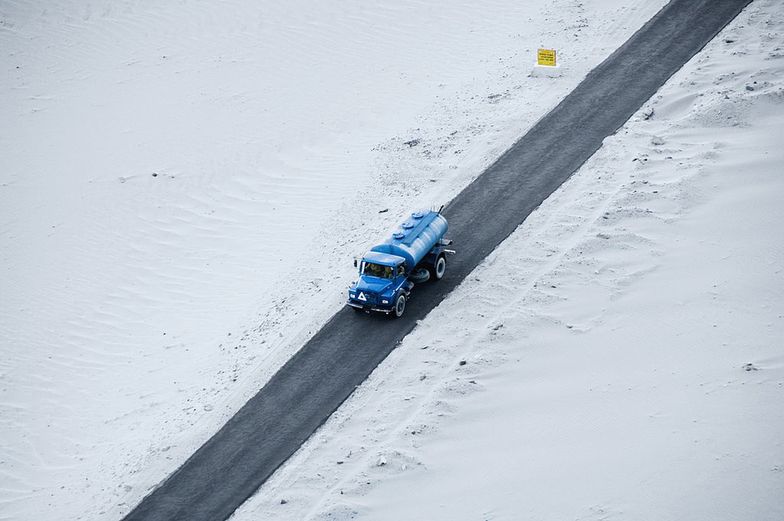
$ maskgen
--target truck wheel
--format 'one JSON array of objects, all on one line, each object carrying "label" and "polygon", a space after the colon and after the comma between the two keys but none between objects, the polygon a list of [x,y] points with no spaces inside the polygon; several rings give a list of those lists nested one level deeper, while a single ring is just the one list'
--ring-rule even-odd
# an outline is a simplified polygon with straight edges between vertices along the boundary
[{"label": "truck wheel", "polygon": [[420,268],[413,271],[413,273],[409,277],[410,281],[416,284],[420,284],[425,282],[429,280],[431,277],[430,269],[429,271],[427,268]]},{"label": "truck wheel", "polygon": [[406,298],[404,294],[400,294],[397,298],[395,302],[395,306],[393,312],[393,317],[398,318],[402,317],[404,313],[406,305]]},{"label": "truck wheel", "polygon": [[432,272],[432,276],[434,280],[438,280],[442,279],[445,273],[446,267],[446,260],[444,255],[442,253],[437,259],[434,265],[431,270]]}]

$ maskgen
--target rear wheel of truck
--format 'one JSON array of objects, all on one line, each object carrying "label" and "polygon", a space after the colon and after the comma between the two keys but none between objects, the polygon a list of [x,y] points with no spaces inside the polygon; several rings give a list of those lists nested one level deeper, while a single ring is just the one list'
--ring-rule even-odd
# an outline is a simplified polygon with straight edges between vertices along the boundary
[{"label": "rear wheel of truck", "polygon": [[406,298],[404,294],[400,294],[397,298],[395,302],[395,306],[393,312],[393,317],[398,318],[402,317],[404,313],[406,305]]},{"label": "rear wheel of truck", "polygon": [[435,263],[431,269],[432,277],[434,280],[438,280],[442,279],[445,273],[446,267],[446,261],[445,257],[442,253],[437,259]]},{"label": "rear wheel of truck", "polygon": [[409,277],[410,281],[416,284],[420,284],[426,282],[431,278],[431,274],[429,269],[425,268],[417,268]]}]

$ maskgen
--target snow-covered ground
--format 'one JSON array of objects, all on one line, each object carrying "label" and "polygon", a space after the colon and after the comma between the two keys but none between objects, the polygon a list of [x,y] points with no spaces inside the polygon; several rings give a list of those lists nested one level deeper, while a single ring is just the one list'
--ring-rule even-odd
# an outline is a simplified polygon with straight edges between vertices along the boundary
[{"label": "snow-covered ground", "polygon": [[[209,437],[342,303],[352,272],[350,258],[394,225],[409,208],[448,201],[665,2],[576,1],[452,3],[449,9],[423,2],[259,5],[253,2],[176,4],[97,2],[0,3],[0,113],[6,126],[0,144],[0,517],[10,519],[117,519]],[[781,518],[784,466],[782,399],[782,317],[781,184],[775,174],[782,161],[782,8],[777,2],[758,0],[652,101],[653,118],[632,121],[403,343],[314,438],[238,513],[237,518],[412,518]],[[557,79],[527,76],[538,45],[557,47],[565,70]]]}]

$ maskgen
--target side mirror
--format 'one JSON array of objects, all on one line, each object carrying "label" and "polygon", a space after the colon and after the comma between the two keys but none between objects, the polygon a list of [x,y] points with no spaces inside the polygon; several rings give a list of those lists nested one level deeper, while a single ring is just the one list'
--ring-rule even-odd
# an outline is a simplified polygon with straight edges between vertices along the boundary
[{"label": "side mirror", "polygon": [[357,260],[358,259],[354,258],[353,263],[354,267],[356,268],[358,265]]}]

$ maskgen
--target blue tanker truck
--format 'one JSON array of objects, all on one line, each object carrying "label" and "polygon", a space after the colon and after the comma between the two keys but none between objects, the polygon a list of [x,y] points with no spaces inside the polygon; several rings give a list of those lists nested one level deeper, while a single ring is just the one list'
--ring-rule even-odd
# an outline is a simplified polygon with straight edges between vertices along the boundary
[{"label": "blue tanker truck", "polygon": [[348,305],[358,312],[368,312],[375,311],[385,313],[397,318],[401,317],[405,310],[407,300],[415,284],[430,280],[440,280],[444,275],[446,267],[446,254],[455,252],[446,248],[453,242],[443,238],[448,228],[447,220],[437,211],[426,210],[413,213],[386,241],[373,247],[358,262],[355,258],[354,264],[358,269],[359,279],[351,284],[348,293]]}]

